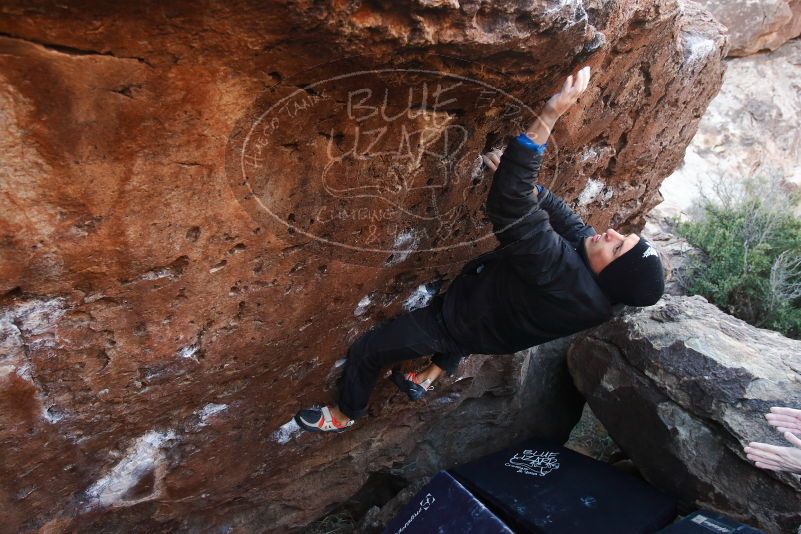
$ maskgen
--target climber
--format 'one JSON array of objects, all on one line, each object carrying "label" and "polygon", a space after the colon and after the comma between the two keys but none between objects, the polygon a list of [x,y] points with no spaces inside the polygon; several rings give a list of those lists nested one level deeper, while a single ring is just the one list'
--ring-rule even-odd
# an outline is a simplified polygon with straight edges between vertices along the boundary
[{"label": "climber", "polygon": [[549,135],[557,119],[573,105],[589,84],[590,68],[586,66],[565,80],[561,90],[549,99],[542,112],[527,131],[512,139],[503,154],[492,152],[483,156],[485,164],[495,172],[485,208],[500,246],[466,263],[444,294],[436,295],[427,306],[401,315],[360,335],[348,349],[337,406],[316,406],[299,411],[294,419],[303,430],[318,432],[342,432],[366,411],[368,398],[383,368],[426,355],[433,355],[431,365],[418,374],[393,370],[389,378],[412,400],[420,399],[443,372],[453,374],[460,359],[471,353],[508,354],[601,324],[612,316],[613,304],[647,306],[656,303],[664,292],[664,278],[661,260],[651,244],[634,233],[623,235],[611,229],[599,234],[569,209],[563,200],[536,182]]}]

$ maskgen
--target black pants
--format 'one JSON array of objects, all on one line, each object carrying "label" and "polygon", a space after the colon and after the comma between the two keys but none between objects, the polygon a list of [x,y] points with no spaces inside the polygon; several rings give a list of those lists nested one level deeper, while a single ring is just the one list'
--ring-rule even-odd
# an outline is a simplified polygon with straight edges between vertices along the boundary
[{"label": "black pants", "polygon": [[461,358],[469,354],[450,336],[445,327],[441,312],[443,295],[436,295],[427,307],[417,309],[399,316],[387,323],[379,325],[364,333],[350,345],[340,386],[338,408],[351,419],[355,419],[363,415],[366,410],[368,399],[379,378],[382,368],[407,360],[433,354],[432,362],[450,374],[455,371]]}]

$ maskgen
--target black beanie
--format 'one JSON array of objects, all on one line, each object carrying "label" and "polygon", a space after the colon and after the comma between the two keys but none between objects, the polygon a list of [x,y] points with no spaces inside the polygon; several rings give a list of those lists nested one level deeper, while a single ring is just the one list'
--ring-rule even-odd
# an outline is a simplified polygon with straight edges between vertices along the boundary
[{"label": "black beanie", "polygon": [[641,236],[639,242],[631,249],[611,262],[598,274],[597,279],[600,286],[613,302],[633,306],[649,306],[654,304],[660,299],[664,292],[664,281],[663,266],[655,248]]}]

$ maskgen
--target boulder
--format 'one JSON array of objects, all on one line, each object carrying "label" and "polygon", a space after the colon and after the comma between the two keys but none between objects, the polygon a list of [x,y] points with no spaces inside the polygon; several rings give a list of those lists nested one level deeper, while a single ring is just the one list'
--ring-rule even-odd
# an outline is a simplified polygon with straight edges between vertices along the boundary
[{"label": "boulder", "polygon": [[[727,44],[721,26],[697,5],[674,0],[439,2],[234,1],[136,3],[8,0],[0,8],[0,187],[0,471],[0,506],[7,530],[150,531],[202,528],[286,529],[305,524],[360,488],[371,471],[416,461],[430,471],[445,461],[461,462],[484,447],[502,447],[506,436],[465,431],[465,414],[480,414],[481,424],[514,420],[517,376],[486,371],[473,397],[461,395],[467,381],[439,384],[436,397],[419,407],[400,402],[385,383],[377,390],[370,417],[345,436],[296,436],[286,422],[302,406],[330,400],[339,362],[350,341],[373,324],[428,301],[437,284],[451,280],[464,261],[497,245],[482,209],[491,179],[478,165],[478,154],[518,132],[570,72],[587,63],[596,72],[578,105],[562,118],[551,139],[542,180],[596,225],[634,225],[658,199],[658,185],[678,165],[708,103],[720,87]],[[554,414],[545,413],[528,431],[546,430]]]},{"label": "boulder", "polygon": [[730,41],[729,56],[745,56],[765,51],[775,50],[789,40],[801,35],[801,0],[760,0],[755,2],[744,0],[701,0],[698,2],[707,9],[727,28]]},{"label": "boulder", "polygon": [[574,381],[601,422],[647,480],[690,505],[716,510],[771,532],[794,532],[801,524],[801,484],[796,475],[758,469],[746,457],[741,448],[751,441],[788,445],[763,416],[771,406],[801,407],[801,343],[768,330],[758,329],[724,313],[700,297],[666,297],[655,306],[625,312],[609,322],[578,337],[568,350],[568,364]]},{"label": "boulder", "polygon": [[801,135],[797,124],[801,111],[801,40],[795,39],[773,52],[726,60],[727,67],[721,89],[704,114],[697,132],[686,152],[683,163],[662,184],[661,193],[665,200],[660,207],[664,210],[676,212],[688,212],[701,193],[714,199],[717,195],[716,188],[725,195],[736,193],[736,185],[743,177],[763,177],[796,189],[801,183]]}]

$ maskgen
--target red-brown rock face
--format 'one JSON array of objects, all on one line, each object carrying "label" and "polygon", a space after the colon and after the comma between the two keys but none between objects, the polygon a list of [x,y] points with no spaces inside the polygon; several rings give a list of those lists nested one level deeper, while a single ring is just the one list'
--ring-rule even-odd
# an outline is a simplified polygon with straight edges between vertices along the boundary
[{"label": "red-brown rock face", "polygon": [[491,179],[475,164],[479,153],[521,129],[568,73],[587,63],[594,72],[588,91],[554,131],[541,181],[575,205],[594,225],[636,225],[658,199],[657,186],[680,162],[702,113],[720,86],[726,45],[719,25],[693,4],[671,0],[549,1],[534,6],[515,2],[417,2],[407,9],[389,2],[306,2],[116,3],[5,2],[0,11],[0,111],[2,118],[0,300],[0,507],[9,530],[157,531],[183,528],[277,530],[303,524],[357,489],[372,471],[407,461],[429,422],[466,399],[454,380],[439,387],[434,401],[413,408],[380,386],[371,415],[352,432],[336,437],[295,436],[283,423],[302,405],[326,400],[348,342],[371,325],[429,298],[424,283],[453,276],[463,261],[496,245],[481,211]]}]

